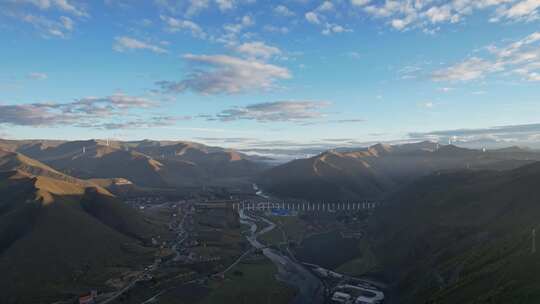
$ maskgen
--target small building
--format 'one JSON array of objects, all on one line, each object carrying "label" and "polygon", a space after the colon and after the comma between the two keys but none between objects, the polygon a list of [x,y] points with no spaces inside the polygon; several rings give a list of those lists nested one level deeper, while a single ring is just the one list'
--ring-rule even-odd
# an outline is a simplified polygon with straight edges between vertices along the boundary
[{"label": "small building", "polygon": [[348,294],[343,292],[335,291],[332,297],[332,301],[339,303],[348,303],[350,302],[352,297]]}]

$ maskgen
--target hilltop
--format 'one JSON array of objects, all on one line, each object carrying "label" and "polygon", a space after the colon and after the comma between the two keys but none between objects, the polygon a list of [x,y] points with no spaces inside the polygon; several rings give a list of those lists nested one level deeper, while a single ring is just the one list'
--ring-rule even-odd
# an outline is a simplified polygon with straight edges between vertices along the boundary
[{"label": "hilltop", "polygon": [[99,286],[118,269],[152,261],[153,250],[144,246],[154,234],[164,229],[148,223],[141,215],[118,200],[107,190],[93,183],[75,178],[59,172],[36,160],[11,152],[1,152],[0,157],[0,265],[2,293],[0,299],[1,303],[40,303],[54,301],[60,294],[69,297],[88,290],[89,288]]},{"label": "hilltop", "polygon": [[329,150],[311,158],[295,160],[267,170],[261,174],[258,180],[264,190],[277,196],[317,200],[380,199],[389,192],[418,178],[439,171],[469,169],[478,170],[489,168],[500,170],[513,169],[540,159],[540,153],[519,149],[509,149],[487,151],[463,148],[452,145],[442,145],[432,142],[422,142],[402,145],[389,145],[379,144],[365,148],[348,150]]},{"label": "hilltop", "polygon": [[138,186],[150,188],[171,188],[196,187],[210,185],[228,185],[246,182],[266,167],[261,158],[249,156],[230,149],[211,147],[196,143],[179,141],[153,141],[149,140],[124,142],[118,141],[89,140],[83,141],[16,141],[0,140],[0,147],[13,152],[17,152],[40,161],[64,173],[83,179],[96,178],[100,179],[115,178],[124,178]]}]

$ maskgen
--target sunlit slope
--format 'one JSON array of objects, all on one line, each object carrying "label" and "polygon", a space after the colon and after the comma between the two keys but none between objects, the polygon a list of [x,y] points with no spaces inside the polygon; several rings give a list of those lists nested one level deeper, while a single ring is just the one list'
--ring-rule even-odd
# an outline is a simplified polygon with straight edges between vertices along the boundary
[{"label": "sunlit slope", "polygon": [[25,164],[0,173],[0,269],[1,303],[47,303],[58,299],[59,294],[73,295],[99,285],[106,281],[112,268],[132,265],[136,262],[150,261],[152,257],[152,250],[142,246],[161,228],[150,225],[136,212],[117,200],[106,190],[97,186],[67,181],[64,175],[52,177],[48,175],[31,174],[22,169],[29,164],[39,168],[45,166],[34,160],[25,160]]},{"label": "sunlit slope", "polygon": [[59,180],[68,181],[74,183],[81,184],[85,184],[86,182],[77,179],[60,172],[34,159],[28,157],[22,154],[14,152],[10,152],[0,149],[0,171],[17,171],[23,172],[30,175],[43,176],[50,177]]},{"label": "sunlit slope", "polygon": [[54,145],[47,142],[23,142],[18,147],[14,141],[3,143],[5,147],[37,159],[58,170],[73,176],[86,179],[93,178],[124,178],[142,187],[165,188],[172,188],[230,183],[240,180],[250,178],[261,171],[262,165],[253,158],[232,150],[210,147],[204,145],[188,142],[164,142],[147,140],[134,142],[125,142],[94,140],[76,141],[59,143]]}]

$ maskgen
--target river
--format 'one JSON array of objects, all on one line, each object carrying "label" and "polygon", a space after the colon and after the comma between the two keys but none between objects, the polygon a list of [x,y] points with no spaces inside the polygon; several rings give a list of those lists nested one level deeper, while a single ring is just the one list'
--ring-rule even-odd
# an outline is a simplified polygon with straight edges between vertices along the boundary
[{"label": "river", "polygon": [[[239,210],[240,222],[250,226],[250,235],[246,238],[254,248],[262,250],[263,254],[275,264],[278,269],[278,278],[284,282],[291,286],[296,287],[298,293],[291,304],[320,304],[324,303],[324,286],[320,280],[310,272],[302,265],[292,260],[291,258],[277,250],[267,247],[258,241],[257,237],[274,229],[276,226],[273,222],[263,217],[254,218],[245,214],[243,210]],[[269,225],[258,232],[257,221],[263,221]]]}]

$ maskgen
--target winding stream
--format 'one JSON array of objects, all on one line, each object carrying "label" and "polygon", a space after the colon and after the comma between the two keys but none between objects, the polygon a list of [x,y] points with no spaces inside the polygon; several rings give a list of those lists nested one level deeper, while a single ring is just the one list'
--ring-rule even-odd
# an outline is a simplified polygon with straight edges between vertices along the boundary
[{"label": "winding stream", "polygon": [[[300,264],[294,261],[289,257],[274,249],[267,247],[258,241],[257,237],[274,229],[276,226],[273,222],[263,217],[256,219],[245,214],[243,210],[239,210],[240,222],[250,226],[250,234],[247,239],[252,246],[257,249],[262,250],[263,254],[275,264],[278,269],[278,278],[282,281],[297,288],[298,293],[292,303],[295,304],[320,304],[324,303],[324,287],[321,281]],[[269,225],[258,232],[257,221],[263,221]]]}]

